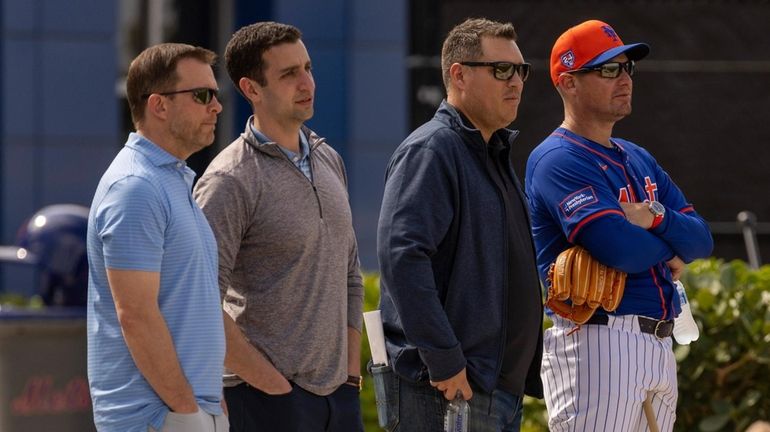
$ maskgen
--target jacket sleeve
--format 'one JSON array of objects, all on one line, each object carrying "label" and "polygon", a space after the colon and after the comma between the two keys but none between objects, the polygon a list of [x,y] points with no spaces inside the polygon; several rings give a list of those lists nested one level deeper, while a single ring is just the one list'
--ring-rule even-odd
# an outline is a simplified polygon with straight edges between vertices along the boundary
[{"label": "jacket sleeve", "polygon": [[248,203],[251,196],[236,178],[228,174],[216,172],[207,173],[203,175],[194,188],[194,197],[205,215],[217,241],[219,257],[219,269],[218,274],[220,291],[220,295],[224,296],[230,283],[233,270],[238,253],[251,214],[251,207]]},{"label": "jacket sleeve", "polygon": [[695,211],[693,206],[687,202],[682,192],[663,169],[656,164],[656,179],[659,190],[659,200],[667,209],[662,223],[651,232],[666,242],[683,261],[689,263],[695,259],[709,256],[713,249],[713,240],[706,221]]},{"label": "jacket sleeve", "polygon": [[[430,148],[430,140],[425,146],[411,145],[396,153],[389,166],[378,228],[378,255],[381,272],[381,294],[385,300],[381,304],[384,312],[395,312],[408,342],[417,348],[422,361],[427,365],[431,380],[440,381],[450,378],[460,372],[466,364],[462,349],[445,313],[435,281],[431,259],[449,229],[455,213],[453,203],[456,181],[450,161]],[[392,306],[396,311],[385,311]]]},{"label": "jacket sleeve", "polygon": [[[348,289],[347,302],[347,326],[361,332],[363,325],[363,313],[364,293],[363,281],[360,268],[360,262],[356,237],[354,229],[351,225],[349,232],[349,245],[348,264],[347,285]],[[338,167],[340,177],[347,191],[348,186],[348,182],[344,163],[341,157],[334,151]]]}]

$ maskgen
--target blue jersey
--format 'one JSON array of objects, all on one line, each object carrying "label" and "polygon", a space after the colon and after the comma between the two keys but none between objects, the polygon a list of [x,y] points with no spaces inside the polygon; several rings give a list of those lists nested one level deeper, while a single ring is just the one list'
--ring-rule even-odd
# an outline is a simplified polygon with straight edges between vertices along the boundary
[{"label": "blue jersey", "polygon": [[[666,262],[676,256],[687,262],[710,255],[713,243],[707,224],[686,200],[682,192],[646,150],[628,141],[611,138],[612,148],[608,148],[560,127],[533,150],[526,164],[526,192],[529,202],[540,277],[545,285],[548,268],[562,251],[576,244],[583,246],[600,262],[628,273],[624,295],[619,308],[613,313],[619,315],[632,314],[661,319],[674,318],[680,311],[679,300]],[[653,229],[646,230],[627,221],[619,202],[639,202],[657,200],[667,208],[662,224]]]}]

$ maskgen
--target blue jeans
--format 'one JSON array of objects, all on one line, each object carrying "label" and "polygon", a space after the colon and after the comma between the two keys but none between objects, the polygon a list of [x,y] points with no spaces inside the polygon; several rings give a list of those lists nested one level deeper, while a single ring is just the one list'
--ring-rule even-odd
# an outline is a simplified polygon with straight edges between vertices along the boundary
[{"label": "blue jeans", "polygon": [[[389,369],[382,377],[386,381],[388,418],[387,431],[392,432],[434,432],[443,430],[443,421],[448,402],[441,393],[432,387],[429,382],[413,383],[399,378]],[[496,389],[491,394],[483,393],[480,389],[473,387],[473,398],[469,400],[470,410],[469,430],[473,432],[519,432],[522,418],[523,401],[521,397]]]}]

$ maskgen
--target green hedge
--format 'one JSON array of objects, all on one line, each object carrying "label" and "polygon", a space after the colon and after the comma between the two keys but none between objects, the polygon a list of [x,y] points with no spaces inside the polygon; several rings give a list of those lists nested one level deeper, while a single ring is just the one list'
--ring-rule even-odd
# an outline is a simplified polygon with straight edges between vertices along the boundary
[{"label": "green hedge", "polygon": [[[755,420],[770,419],[770,265],[751,271],[744,262],[736,261],[726,263],[715,258],[693,262],[683,277],[694,316],[701,330],[700,339],[689,346],[675,346],[679,372],[679,401],[675,431],[731,431],[742,432]],[[544,401],[526,398],[522,432],[547,431]],[[366,432],[379,431],[372,382],[367,380],[361,396],[362,410]],[[379,276],[368,273],[365,277],[365,311],[377,309],[379,294]],[[364,335],[362,347],[362,371],[370,357],[368,343]]]},{"label": "green hedge", "polygon": [[745,262],[737,261],[726,263],[720,260],[712,259],[692,262],[683,278],[695,317],[701,330],[700,339],[687,346],[679,346],[675,348],[679,369],[679,395],[676,431],[743,431],[755,420],[770,418],[770,264],[758,270],[750,270]]}]

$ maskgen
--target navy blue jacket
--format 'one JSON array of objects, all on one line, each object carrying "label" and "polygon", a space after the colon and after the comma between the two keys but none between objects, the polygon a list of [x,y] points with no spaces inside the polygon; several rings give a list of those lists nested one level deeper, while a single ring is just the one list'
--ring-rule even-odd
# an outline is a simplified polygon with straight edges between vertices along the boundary
[{"label": "navy blue jacket", "polygon": [[[395,372],[402,378],[415,382],[428,380],[441,381],[452,377],[466,367],[468,378],[489,393],[496,387],[506,342],[508,280],[516,280],[516,274],[510,274],[507,245],[503,197],[486,171],[487,148],[480,132],[465,126],[456,110],[444,101],[432,120],[415,130],[396,150],[389,163],[378,229],[378,252],[381,274],[381,294],[380,305],[389,357]],[[542,397],[542,386],[539,375],[542,352],[542,317],[541,322],[519,330],[539,335],[539,341],[527,373],[525,394]],[[518,132],[502,129],[495,132],[509,146]],[[515,180],[522,201],[526,201],[519,182]],[[531,289],[540,292],[540,286],[520,287],[516,290]],[[517,178],[509,166],[511,177]],[[534,306],[542,309],[542,301]],[[531,267],[535,271],[534,258]]]}]

